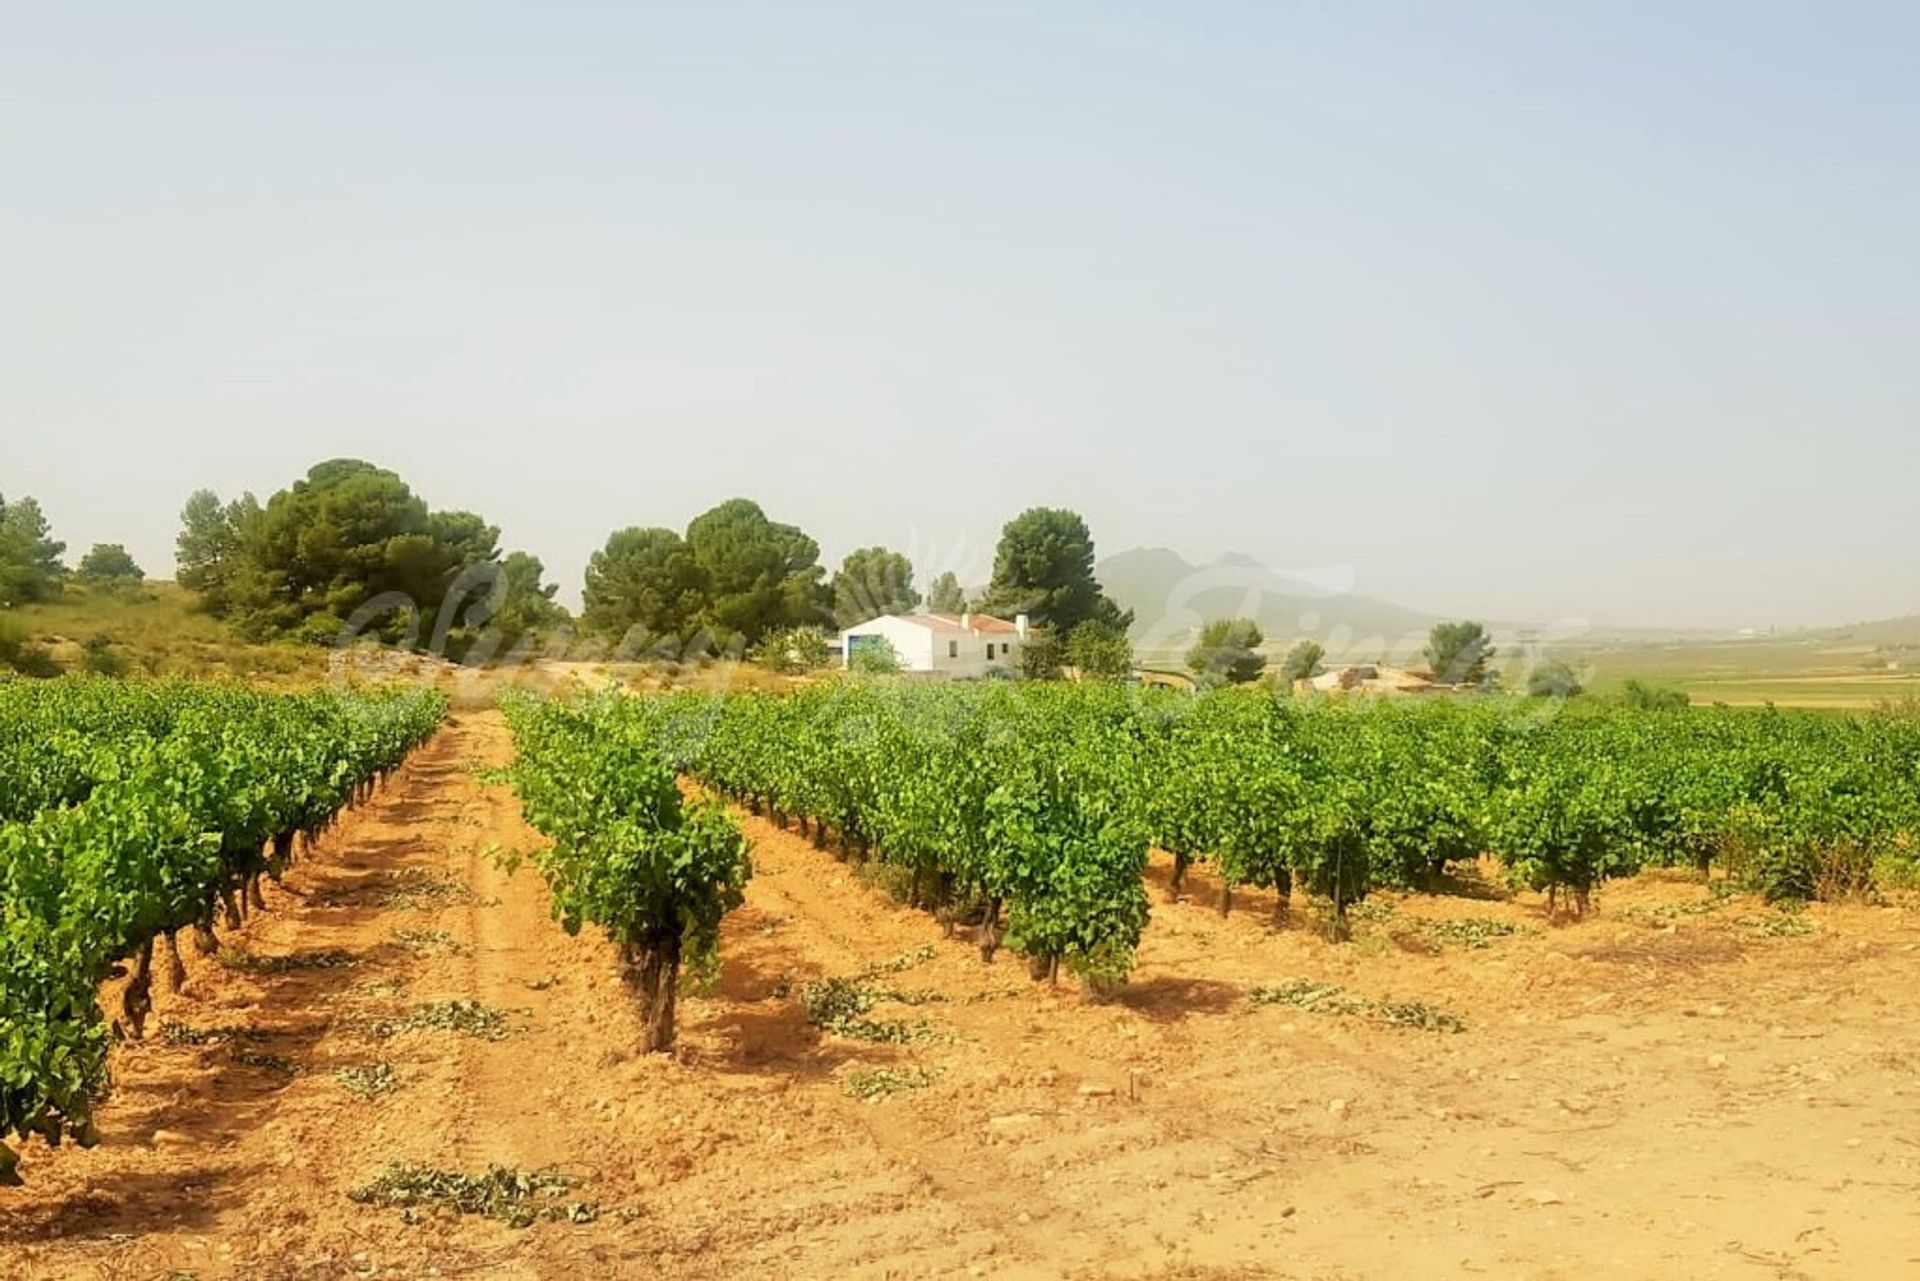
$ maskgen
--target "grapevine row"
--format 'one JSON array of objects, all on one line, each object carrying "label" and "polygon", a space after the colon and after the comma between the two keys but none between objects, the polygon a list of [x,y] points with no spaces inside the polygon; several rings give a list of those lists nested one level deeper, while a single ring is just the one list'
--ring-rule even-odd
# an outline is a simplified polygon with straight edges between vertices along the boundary
[{"label": "grapevine row", "polygon": [[176,939],[179,930],[193,929],[203,951],[213,951],[215,918],[237,927],[244,906],[261,907],[260,878],[278,875],[293,855],[296,836],[313,838],[433,732],[445,714],[445,699],[433,692],[277,695],[220,687],[66,681],[0,686],[0,764],[10,789],[0,833],[0,1182],[14,1180],[17,1154],[3,1141],[31,1136],[92,1142],[92,1105],[104,1090],[109,1029],[97,1001],[98,988],[120,962],[132,962],[121,1013],[137,1037],[150,1011],[154,942],[165,941],[176,987],[184,980]]}]

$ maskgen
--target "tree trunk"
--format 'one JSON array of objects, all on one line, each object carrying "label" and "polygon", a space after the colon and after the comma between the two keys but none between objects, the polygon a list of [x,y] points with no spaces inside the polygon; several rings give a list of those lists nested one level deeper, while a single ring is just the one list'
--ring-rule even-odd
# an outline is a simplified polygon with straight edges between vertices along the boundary
[{"label": "tree trunk", "polygon": [[1273,919],[1276,924],[1283,923],[1289,917],[1292,880],[1290,871],[1282,870],[1275,875],[1275,906]]},{"label": "tree trunk", "polygon": [[1327,932],[1329,940],[1335,942],[1345,942],[1351,939],[1351,926],[1347,911],[1347,902],[1336,889],[1332,902],[1333,911],[1328,921]]},{"label": "tree trunk", "polygon": [[1169,900],[1179,901],[1187,872],[1192,861],[1189,853],[1176,851],[1174,855],[1174,866],[1169,885]]},{"label": "tree trunk", "polygon": [[152,1008],[151,997],[151,967],[153,944],[150,938],[141,947],[135,957],[135,969],[123,995],[123,1012],[133,1028],[136,1041],[143,1039],[146,1019]]},{"label": "tree trunk", "polygon": [[185,987],[188,976],[177,942],[177,930],[166,930],[164,937],[169,965],[169,987],[171,992],[178,993]]},{"label": "tree trunk", "polygon": [[675,1035],[675,1010],[682,944],[678,938],[671,938],[651,947],[640,945],[635,947],[638,963],[633,973],[641,1005],[642,1048],[645,1053],[664,1052],[671,1049]]},{"label": "tree trunk", "polygon": [[1000,913],[1002,904],[1000,899],[996,897],[987,898],[985,913],[982,921],[980,939],[980,949],[983,962],[991,963],[1000,945],[1000,939],[998,931]]}]

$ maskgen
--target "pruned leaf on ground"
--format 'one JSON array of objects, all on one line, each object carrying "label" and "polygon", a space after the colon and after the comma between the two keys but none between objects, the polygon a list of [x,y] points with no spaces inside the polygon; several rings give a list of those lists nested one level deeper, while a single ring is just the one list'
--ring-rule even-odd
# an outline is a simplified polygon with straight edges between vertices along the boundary
[{"label": "pruned leaf on ground", "polygon": [[1336,1016],[1365,1016],[1393,1026],[1417,1028],[1433,1031],[1461,1032],[1466,1030],[1466,1022],[1459,1016],[1419,1001],[1372,1000],[1347,993],[1337,985],[1296,978],[1285,980],[1277,984],[1256,986],[1249,994],[1248,1000],[1255,1005],[1285,1004],[1314,1013]]},{"label": "pruned leaf on ground", "polygon": [[363,1100],[370,1100],[390,1092],[398,1087],[398,1080],[391,1064],[384,1061],[350,1065],[337,1069],[334,1074],[335,1079],[351,1094]]},{"label": "pruned leaf on ground", "polygon": [[937,1039],[942,1035],[924,1019],[911,1023],[897,1020],[876,1020],[865,1017],[878,1003],[893,1002],[911,1005],[946,999],[938,993],[902,992],[875,987],[856,978],[828,978],[800,985],[797,996],[811,1023],[832,1035],[875,1043],[896,1044]]},{"label": "pruned leaf on ground", "polygon": [[404,929],[395,932],[392,938],[393,943],[419,956],[446,955],[462,955],[468,950],[444,930],[422,929]]},{"label": "pruned leaf on ground", "polygon": [[443,1030],[491,1041],[504,1040],[511,1032],[507,1013],[470,999],[425,1003],[401,1014],[365,1019],[355,1025],[356,1029],[376,1038],[385,1039],[409,1030]]},{"label": "pruned leaf on ground", "polygon": [[1452,919],[1421,918],[1414,927],[1421,936],[1437,944],[1457,946],[1471,950],[1486,949],[1495,940],[1536,932],[1515,922],[1486,917],[1464,917]]},{"label": "pruned leaf on ground", "polygon": [[228,1056],[231,1061],[239,1065],[287,1075],[296,1074],[300,1069],[296,1062],[285,1056],[248,1049],[242,1045],[235,1044],[229,1047]]},{"label": "pruned leaf on ground", "polygon": [[351,968],[363,963],[361,958],[350,952],[334,949],[293,953],[284,955],[260,955],[235,947],[226,947],[220,953],[219,960],[227,968],[246,972],[273,975],[309,970],[325,970]]},{"label": "pruned leaf on ground", "polygon": [[372,1181],[347,1193],[358,1204],[407,1208],[446,1207],[463,1214],[479,1215],[522,1229],[542,1220],[587,1223],[599,1218],[597,1202],[563,1200],[579,1181],[562,1175],[523,1171],[497,1165],[476,1176],[405,1162],[395,1162]]},{"label": "pruned leaf on ground", "polygon": [[247,1040],[256,1041],[263,1039],[263,1034],[254,1029],[235,1025],[223,1025],[208,1027],[195,1027],[171,1019],[163,1020],[160,1026],[162,1043],[172,1046],[190,1046],[201,1047]]},{"label": "pruned leaf on ground", "polygon": [[312,901],[318,906],[332,908],[369,906],[420,909],[442,906],[452,902],[473,900],[470,887],[430,868],[415,865],[404,867],[382,879],[358,885],[335,888],[316,895]]},{"label": "pruned leaf on ground", "polygon": [[885,974],[895,974],[931,961],[936,958],[938,951],[936,945],[928,943],[885,961],[869,965],[857,973],[855,979],[869,979]]},{"label": "pruned leaf on ground", "polygon": [[856,1069],[848,1074],[844,1084],[845,1093],[873,1104],[897,1092],[923,1089],[933,1084],[936,1074],[924,1067],[909,1066],[901,1068],[883,1067],[872,1069]]},{"label": "pruned leaf on ground", "polygon": [[1744,933],[1761,937],[1799,937],[1814,933],[1817,927],[1811,919],[1804,914],[1784,911],[1757,917],[1740,917],[1735,923]]}]

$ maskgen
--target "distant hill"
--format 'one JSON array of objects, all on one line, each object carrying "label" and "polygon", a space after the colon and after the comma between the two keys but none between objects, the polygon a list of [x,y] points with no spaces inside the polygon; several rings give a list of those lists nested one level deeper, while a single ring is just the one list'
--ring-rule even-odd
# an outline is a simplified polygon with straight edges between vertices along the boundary
[{"label": "distant hill", "polygon": [[1837,640],[1847,640],[1857,643],[1888,647],[1920,646],[1920,615],[1903,617],[1852,624],[1828,630],[1823,634]]},{"label": "distant hill", "polygon": [[1335,575],[1321,581],[1275,572],[1249,557],[1230,553],[1210,565],[1196,565],[1168,548],[1141,548],[1118,553],[1099,562],[1095,571],[1106,592],[1123,607],[1134,611],[1133,640],[1142,651],[1182,648],[1204,620],[1221,617],[1252,617],[1275,646],[1303,637],[1318,640],[1335,656],[1379,657],[1417,650],[1435,619],[1418,611],[1346,590]]}]

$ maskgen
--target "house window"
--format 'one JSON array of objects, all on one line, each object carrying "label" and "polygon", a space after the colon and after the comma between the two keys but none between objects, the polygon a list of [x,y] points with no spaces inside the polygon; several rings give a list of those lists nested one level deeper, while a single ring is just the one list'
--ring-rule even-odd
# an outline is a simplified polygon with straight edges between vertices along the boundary
[{"label": "house window", "polygon": [[957,640],[949,640],[949,659],[957,659],[959,655],[959,648]]},{"label": "house window", "polygon": [[986,646],[986,657],[990,662],[994,657],[994,643],[988,642]]}]

